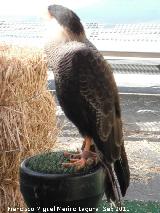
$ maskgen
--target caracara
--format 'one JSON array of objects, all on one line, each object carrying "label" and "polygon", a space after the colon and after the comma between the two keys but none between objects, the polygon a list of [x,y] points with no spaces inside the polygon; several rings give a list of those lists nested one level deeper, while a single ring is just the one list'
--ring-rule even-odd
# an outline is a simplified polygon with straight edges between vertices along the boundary
[{"label": "caracara", "polygon": [[78,16],[72,11],[60,5],[50,5],[48,8],[48,12],[51,24],[50,38],[46,44],[45,49],[49,65],[52,69],[55,77],[56,93],[61,107],[65,114],[78,129],[84,140],[84,147],[80,159],[75,156],[75,159],[71,159],[71,163],[64,164],[64,166],[74,166],[79,169],[87,164],[87,158],[91,157],[95,159],[95,153],[91,152],[90,149],[93,142],[96,152],[96,153],[106,172],[106,188],[105,192],[108,199],[115,200],[115,190],[112,188],[115,183],[114,173],[116,174],[119,184],[122,196],[124,196],[129,185],[130,173],[126,154],[125,150],[122,130],[121,111],[119,101],[119,97],[117,88],[111,67],[96,48],[86,37],[83,26]]}]

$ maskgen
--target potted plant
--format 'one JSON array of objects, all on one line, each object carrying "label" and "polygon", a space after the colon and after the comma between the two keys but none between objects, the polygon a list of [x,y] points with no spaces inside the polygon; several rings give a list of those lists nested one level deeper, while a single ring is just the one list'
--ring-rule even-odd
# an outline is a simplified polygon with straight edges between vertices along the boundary
[{"label": "potted plant", "polygon": [[102,168],[100,164],[89,166],[77,171],[73,168],[64,168],[62,165],[63,162],[67,162],[68,158],[64,156],[63,152],[51,152],[34,156],[27,159],[23,161],[20,167],[20,189],[26,203],[29,209],[29,211],[40,212],[95,212],[96,208],[104,193],[104,180],[105,176]]}]

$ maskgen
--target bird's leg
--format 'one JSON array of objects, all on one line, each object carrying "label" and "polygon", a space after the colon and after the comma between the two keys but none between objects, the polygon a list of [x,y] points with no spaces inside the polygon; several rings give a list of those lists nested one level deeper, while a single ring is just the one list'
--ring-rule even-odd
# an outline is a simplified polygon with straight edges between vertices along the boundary
[{"label": "bird's leg", "polygon": [[68,167],[75,166],[77,170],[79,170],[84,167],[86,166],[84,165],[90,165],[95,162],[96,162],[97,158],[97,156],[95,152],[91,152],[90,149],[92,142],[92,138],[88,137],[85,137],[84,146],[82,153],[75,154],[66,152],[64,154],[65,156],[70,158],[70,162],[68,163],[63,163],[64,168],[65,167]]}]

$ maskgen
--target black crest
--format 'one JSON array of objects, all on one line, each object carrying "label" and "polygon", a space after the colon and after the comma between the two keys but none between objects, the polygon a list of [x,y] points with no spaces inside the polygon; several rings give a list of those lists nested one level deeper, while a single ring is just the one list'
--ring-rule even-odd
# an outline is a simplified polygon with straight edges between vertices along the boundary
[{"label": "black crest", "polygon": [[79,36],[79,34],[84,32],[84,29],[80,21],[80,18],[71,10],[60,5],[50,5],[48,8],[49,14],[55,18],[56,18],[56,19],[59,23],[61,25],[64,27],[66,27],[71,31],[74,33],[78,34]]}]

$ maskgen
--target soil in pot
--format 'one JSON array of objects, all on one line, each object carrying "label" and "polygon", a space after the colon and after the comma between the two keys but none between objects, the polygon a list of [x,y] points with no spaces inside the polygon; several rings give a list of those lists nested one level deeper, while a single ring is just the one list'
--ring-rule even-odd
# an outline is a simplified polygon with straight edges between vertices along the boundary
[{"label": "soil in pot", "polygon": [[53,152],[39,155],[29,158],[22,162],[20,169],[20,188],[27,206],[36,212],[96,212],[96,208],[104,193],[104,180],[105,176],[102,168],[99,164],[95,165],[88,166],[78,171],[74,167],[64,168],[61,164],[70,160],[64,156],[62,152]]}]

